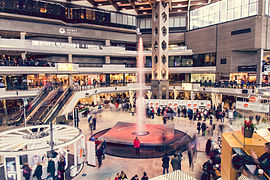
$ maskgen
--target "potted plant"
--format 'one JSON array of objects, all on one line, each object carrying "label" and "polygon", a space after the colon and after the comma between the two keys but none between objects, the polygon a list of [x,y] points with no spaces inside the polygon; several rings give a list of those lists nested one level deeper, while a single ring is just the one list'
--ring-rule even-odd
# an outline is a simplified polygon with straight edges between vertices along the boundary
[{"label": "potted plant", "polygon": [[247,121],[246,119],[244,122],[244,126],[242,128],[242,132],[244,136],[244,137],[248,138],[252,138],[254,132],[255,126],[253,122],[252,121],[252,120]]}]

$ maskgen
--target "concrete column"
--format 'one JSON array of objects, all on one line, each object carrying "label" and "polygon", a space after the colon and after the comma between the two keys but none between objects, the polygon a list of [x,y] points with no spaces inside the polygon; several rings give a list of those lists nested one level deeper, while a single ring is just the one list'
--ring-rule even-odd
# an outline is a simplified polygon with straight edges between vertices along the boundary
[{"label": "concrete column", "polygon": [[[68,84],[69,86],[73,86],[73,79],[72,74],[69,74],[68,77]],[[68,54],[68,62],[71,63],[72,63],[73,60],[72,55],[73,54]]]},{"label": "concrete column", "polygon": [[262,63],[264,52],[264,50],[263,49],[259,49],[258,51],[257,49],[257,65],[256,80],[256,84],[260,86],[262,85]]},{"label": "concrete column", "polygon": [[169,35],[169,2],[160,1],[152,3],[152,76],[151,87],[153,94],[153,96],[159,99],[163,98],[164,99],[168,99],[169,97],[169,86],[168,75],[169,77],[168,68],[168,57]]},{"label": "concrete column", "polygon": [[111,46],[110,40],[105,40],[105,46]]},{"label": "concrete column", "polygon": [[186,73],[185,76],[185,82],[190,82],[190,74]]},{"label": "concrete column", "polygon": [[190,93],[190,97],[192,101],[193,100],[195,99],[195,94],[192,90]]},{"label": "concrete column", "polygon": [[68,54],[68,63],[72,63],[73,59],[72,61],[73,57],[72,59],[72,54]]},{"label": "concrete column", "polygon": [[105,74],[105,82],[106,84],[110,84],[110,74]]},{"label": "concrete column", "polygon": [[68,43],[72,43],[72,37],[70,36],[68,36]]},{"label": "concrete column", "polygon": [[126,83],[125,77],[125,73],[123,73],[123,84],[125,87],[125,81]]},{"label": "concrete column", "polygon": [[4,99],[3,98],[2,102],[3,104],[4,114],[7,118],[8,114],[6,104],[6,100]]},{"label": "concrete column", "polygon": [[265,16],[265,4],[266,0],[258,0],[258,16]]},{"label": "concrete column", "polygon": [[[190,11],[187,12],[186,23],[186,30],[189,31],[190,29]],[[186,33],[185,32],[185,34],[186,34]]]},{"label": "concrete column", "polygon": [[20,38],[21,40],[25,40],[26,32],[20,32]]},{"label": "concrete column", "polygon": [[110,56],[105,56],[105,62],[106,64],[110,64]]},{"label": "concrete column", "polygon": [[28,53],[24,52],[22,54],[21,52],[21,57],[24,61],[26,58],[26,54]]}]

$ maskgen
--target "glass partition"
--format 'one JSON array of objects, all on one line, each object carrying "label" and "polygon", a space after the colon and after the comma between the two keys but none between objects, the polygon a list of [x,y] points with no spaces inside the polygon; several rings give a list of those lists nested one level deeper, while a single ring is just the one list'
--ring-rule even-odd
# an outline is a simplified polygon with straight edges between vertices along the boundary
[{"label": "glass partition", "polygon": [[71,7],[68,6],[64,3],[50,2],[34,0],[24,0],[26,1],[18,0],[0,0],[0,12],[27,15],[56,19],[62,20],[66,22],[73,23],[84,23],[104,25],[130,29],[136,29],[136,16],[128,14],[125,14],[117,12],[112,12],[99,9],[90,8],[81,6]]},{"label": "glass partition", "polygon": [[220,23],[234,20],[251,16],[257,15],[258,11],[258,0],[223,0],[218,2],[190,11],[190,30],[195,29],[211,25]]},{"label": "glass partition", "polygon": [[[186,25],[186,17],[184,16],[176,16],[174,17],[170,17],[169,20],[169,26],[170,28],[185,27]],[[143,19],[139,19],[138,22],[140,26],[140,29],[148,29],[152,28],[152,19],[150,18],[145,18]]]}]

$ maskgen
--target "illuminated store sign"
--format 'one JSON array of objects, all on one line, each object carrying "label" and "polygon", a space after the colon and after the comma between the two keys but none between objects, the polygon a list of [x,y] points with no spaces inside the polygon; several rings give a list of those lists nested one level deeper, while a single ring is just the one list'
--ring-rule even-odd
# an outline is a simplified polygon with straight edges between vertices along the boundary
[{"label": "illuminated store sign", "polygon": [[58,66],[58,71],[73,71],[73,64],[63,63],[59,63],[57,64]]},{"label": "illuminated store sign", "polygon": [[92,45],[73,43],[57,42],[42,41],[38,41],[34,40],[32,42],[32,46],[47,47],[56,48],[60,48],[77,49],[86,49],[99,50],[101,49],[99,45]]},{"label": "illuminated store sign", "polygon": [[182,83],[182,89],[185,90],[191,91],[193,89],[192,84],[193,83]]}]

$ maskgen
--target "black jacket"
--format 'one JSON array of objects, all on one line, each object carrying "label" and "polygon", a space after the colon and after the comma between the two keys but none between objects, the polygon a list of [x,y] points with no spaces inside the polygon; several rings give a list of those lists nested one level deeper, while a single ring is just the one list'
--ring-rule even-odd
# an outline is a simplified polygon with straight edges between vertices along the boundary
[{"label": "black jacket", "polygon": [[42,169],[42,165],[37,165],[37,166],[33,175],[33,177],[41,177],[43,172]]},{"label": "black jacket", "polygon": [[54,176],[55,174],[55,165],[54,161],[50,160],[48,163],[47,172],[51,174],[50,175]]}]

